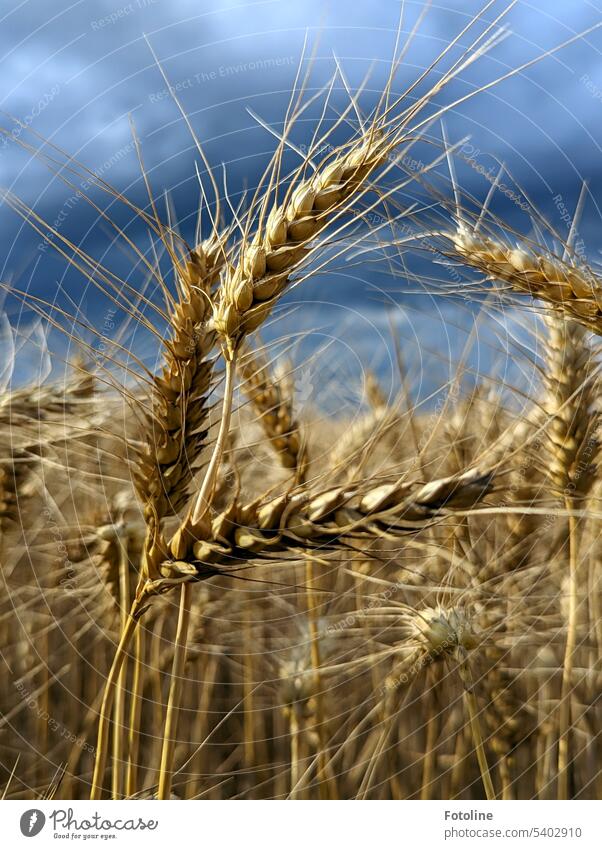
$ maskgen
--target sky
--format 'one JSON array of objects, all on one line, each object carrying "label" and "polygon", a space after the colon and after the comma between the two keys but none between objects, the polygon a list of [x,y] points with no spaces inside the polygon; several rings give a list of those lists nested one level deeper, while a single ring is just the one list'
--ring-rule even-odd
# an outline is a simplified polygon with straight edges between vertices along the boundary
[{"label": "sky", "polygon": [[[160,71],[162,67],[207,155],[234,200],[255,184],[276,141],[257,119],[276,127],[285,114],[288,95],[302,58],[312,56],[310,90],[325,84],[338,60],[353,91],[367,79],[360,103],[367,110],[373,105],[389,72],[401,10],[400,0],[330,0],[231,2],[195,0],[54,0],[4,0],[0,7],[0,68],[3,83],[0,124],[8,134],[0,145],[0,186],[17,194],[46,221],[57,222],[64,236],[102,255],[111,250],[121,271],[125,259],[117,254],[95,216],[81,204],[69,207],[68,200],[73,193],[31,150],[40,147],[49,155],[54,144],[135,200],[145,202],[139,163],[132,140],[132,124],[138,134],[154,196],[169,192],[186,236],[191,235],[198,203],[196,167],[202,168],[189,131]],[[565,226],[559,201],[571,211],[583,180],[589,181],[590,194],[582,227],[591,254],[596,257],[600,215],[595,200],[602,183],[602,31],[598,30],[451,110],[444,119],[450,141],[467,140],[474,160],[486,170],[502,161],[535,203],[561,228]],[[518,0],[503,19],[508,32],[506,39],[464,74],[437,101],[444,104],[508,73],[602,21],[601,4],[582,0]],[[40,238],[5,203],[1,203],[0,279],[51,294],[65,278],[65,262],[40,247]],[[401,93],[486,3],[452,0],[431,3],[397,73],[393,91]],[[329,301],[356,311],[363,284],[354,271],[341,286],[329,285]],[[486,193],[487,185],[472,167],[457,168],[462,185],[476,194]],[[405,0],[401,31],[406,38],[426,4]],[[485,8],[482,21],[491,21],[509,5],[503,0]],[[311,114],[298,128],[297,141],[310,140],[313,123]],[[334,106],[347,102],[341,85],[332,98]],[[373,322],[379,323],[377,298],[369,301]],[[85,287],[73,295],[78,301],[93,297]],[[460,38],[460,46],[469,44],[468,32]],[[438,123],[431,132],[440,139]]]}]

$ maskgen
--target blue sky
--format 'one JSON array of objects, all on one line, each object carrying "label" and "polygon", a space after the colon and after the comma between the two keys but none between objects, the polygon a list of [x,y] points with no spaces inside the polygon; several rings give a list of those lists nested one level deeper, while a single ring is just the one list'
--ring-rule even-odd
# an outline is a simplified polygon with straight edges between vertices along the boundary
[{"label": "blue sky", "polygon": [[[149,43],[161,62],[214,166],[225,166],[232,197],[254,184],[274,143],[249,112],[249,107],[269,122],[281,120],[305,39],[314,55],[312,85],[318,86],[331,75],[336,54],[353,88],[371,71],[364,104],[370,106],[387,76],[400,10],[399,0],[361,0],[357,3],[278,0],[259,2],[204,2],[197,0],[54,0],[3,0],[0,13],[0,70],[2,74],[2,126],[36,145],[32,132],[49,139],[119,188],[143,199],[138,162],[131,142],[130,115],[138,131],[155,193],[170,191],[188,235],[196,209],[195,164],[199,162],[189,134],[153,59]],[[485,167],[502,159],[543,210],[554,215],[553,196],[561,194],[570,209],[583,179],[588,179],[594,199],[602,181],[600,146],[602,139],[602,29],[461,106],[445,119],[451,140],[467,136]],[[511,35],[449,90],[456,97],[487,80],[492,80],[602,20],[600,4],[581,0],[519,0],[505,19]],[[61,212],[70,191],[13,141],[0,146],[0,185],[16,192],[50,222]],[[401,91],[484,4],[466,0],[432,3],[399,72],[394,90]],[[51,290],[64,271],[57,259],[39,263],[38,240],[3,204],[0,214],[4,236],[0,266],[2,277]],[[83,238],[92,250],[104,237],[81,206],[61,222],[61,230],[76,242]],[[599,231],[599,215],[594,200],[589,201],[583,232],[593,235]],[[410,29],[425,4],[406,0],[404,32]],[[485,192],[471,168],[463,170],[459,178],[470,190]],[[507,5],[503,0],[484,13],[489,21]],[[29,130],[16,129],[9,116],[17,117]],[[300,126],[300,139],[313,129]],[[597,245],[587,245],[595,256]]]}]

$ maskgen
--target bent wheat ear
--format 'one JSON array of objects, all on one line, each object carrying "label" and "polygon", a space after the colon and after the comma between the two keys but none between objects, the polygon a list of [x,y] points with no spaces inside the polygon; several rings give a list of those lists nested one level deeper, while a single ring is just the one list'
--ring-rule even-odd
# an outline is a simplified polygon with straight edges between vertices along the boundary
[{"label": "bent wheat ear", "polygon": [[243,561],[257,557],[281,556],[297,548],[346,549],[348,540],[363,539],[395,538],[419,531],[450,511],[467,509],[478,503],[490,490],[493,478],[492,473],[475,470],[433,481],[423,486],[407,483],[386,484],[376,487],[363,482],[350,488],[340,486],[321,492],[303,492],[298,494],[279,496],[266,502],[256,502],[244,507],[233,504],[213,521],[211,536],[194,544],[194,559],[187,561],[166,560],[160,567],[164,578],[194,581],[219,572],[219,562]]},{"label": "bent wheat ear", "polygon": [[545,301],[560,312],[582,324],[597,334],[602,334],[602,282],[585,263],[575,267],[551,253],[539,253],[528,247],[514,247],[499,240],[469,230],[462,225],[456,232],[447,236],[454,255],[467,265],[480,271],[489,279],[507,283],[515,292],[527,294]]}]

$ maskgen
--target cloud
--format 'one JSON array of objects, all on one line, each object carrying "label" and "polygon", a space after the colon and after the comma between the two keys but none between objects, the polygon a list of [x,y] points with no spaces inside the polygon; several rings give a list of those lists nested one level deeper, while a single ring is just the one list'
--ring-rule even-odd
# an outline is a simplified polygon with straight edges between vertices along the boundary
[{"label": "cloud", "polygon": [[[0,22],[0,48],[4,98],[1,107],[27,125],[30,133],[18,128],[17,139],[34,141],[31,132],[47,137],[121,188],[129,187],[141,201],[144,195],[129,126],[130,114],[143,142],[145,161],[157,194],[172,189],[181,216],[192,217],[197,199],[195,164],[199,159],[190,135],[154,61],[149,45],[155,50],[213,164],[227,166],[230,191],[236,199],[246,183],[253,187],[275,141],[249,116],[248,106],[274,124],[282,119],[305,39],[315,55],[310,87],[322,84],[332,72],[336,53],[353,87],[358,85],[372,66],[372,75],[364,96],[366,105],[373,103],[387,76],[394,43],[399,4],[384,0],[353,4],[267,0],[260,2],[217,1],[210,9],[194,0],[94,0],[26,1],[14,4]],[[581,175],[595,179],[599,165],[593,133],[602,105],[580,81],[584,74],[602,89],[601,38],[598,32],[582,43],[462,105],[448,120],[448,131],[454,140],[469,132],[488,168],[493,155],[511,164],[521,182],[545,199],[551,178],[559,184],[564,173],[577,190]],[[507,17],[513,35],[451,87],[450,96],[462,97],[484,78],[493,79],[597,21],[589,2],[540,1],[518,4]],[[429,11],[399,71],[396,89],[400,93],[483,4],[472,0],[454,0]],[[14,189],[51,221],[71,192],[13,142],[0,147],[0,183]],[[64,228],[76,239],[87,224],[81,214],[69,216]],[[407,3],[407,31],[420,12],[420,3]],[[479,186],[479,177],[469,169],[462,175],[470,187]],[[298,129],[309,139],[313,124],[309,121]],[[14,214],[2,209],[3,221]],[[1,123],[15,131],[7,118]],[[347,98],[341,91],[339,105]]]}]

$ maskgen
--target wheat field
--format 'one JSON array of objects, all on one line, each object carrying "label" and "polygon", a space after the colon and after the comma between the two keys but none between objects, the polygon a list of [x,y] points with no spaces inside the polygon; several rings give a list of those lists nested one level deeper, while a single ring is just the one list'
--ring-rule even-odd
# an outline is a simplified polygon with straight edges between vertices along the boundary
[{"label": "wheat field", "polygon": [[[584,185],[567,236],[529,204],[522,229],[494,213],[497,180],[477,199],[458,181],[459,145],[445,134],[445,115],[459,106],[453,80],[493,51],[504,36],[501,13],[491,24],[476,17],[406,91],[395,87],[405,43],[401,38],[377,102],[364,106],[362,89],[347,92],[347,108],[326,122],[332,88],[345,78],[335,62],[330,83],[313,92],[300,66],[283,123],[271,135],[273,154],[262,178],[237,204],[230,202],[220,168],[209,162],[191,124],[200,164],[198,229],[193,242],[184,238],[162,187],[152,187],[136,136],[149,202],[141,207],[52,144],[23,131],[16,142],[69,185],[85,178],[93,189],[85,199],[130,258],[136,274],[123,277],[106,258],[93,257],[9,190],[2,199],[108,307],[104,323],[54,296],[43,299],[12,279],[2,287],[22,311],[18,333],[8,311],[1,322],[12,353],[3,370],[0,400],[0,646],[0,786],[6,799],[589,799],[602,797],[601,688],[602,611],[599,446],[602,277],[588,253],[576,249],[580,220],[592,199]],[[435,295],[483,303],[495,316],[517,315],[530,335],[510,356],[533,379],[525,382],[472,372],[462,358],[426,403],[418,403],[407,364],[411,343],[390,326],[396,380],[389,385],[364,362],[354,390],[360,402],[353,417],[340,416],[299,394],[301,364],[275,343],[288,295],[348,257],[357,264],[383,263],[397,286],[419,283]],[[45,380],[24,373],[22,334],[55,363]],[[339,389],[327,346],[313,353],[325,393]],[[104,204],[134,216],[147,233],[144,245],[134,241]],[[435,127],[438,140],[417,169],[412,152]],[[127,332],[115,335],[110,317],[117,309],[128,316]],[[517,70],[484,78],[474,97]],[[302,149],[294,139],[299,126],[310,142]],[[414,256],[425,271],[406,270]]]}]

